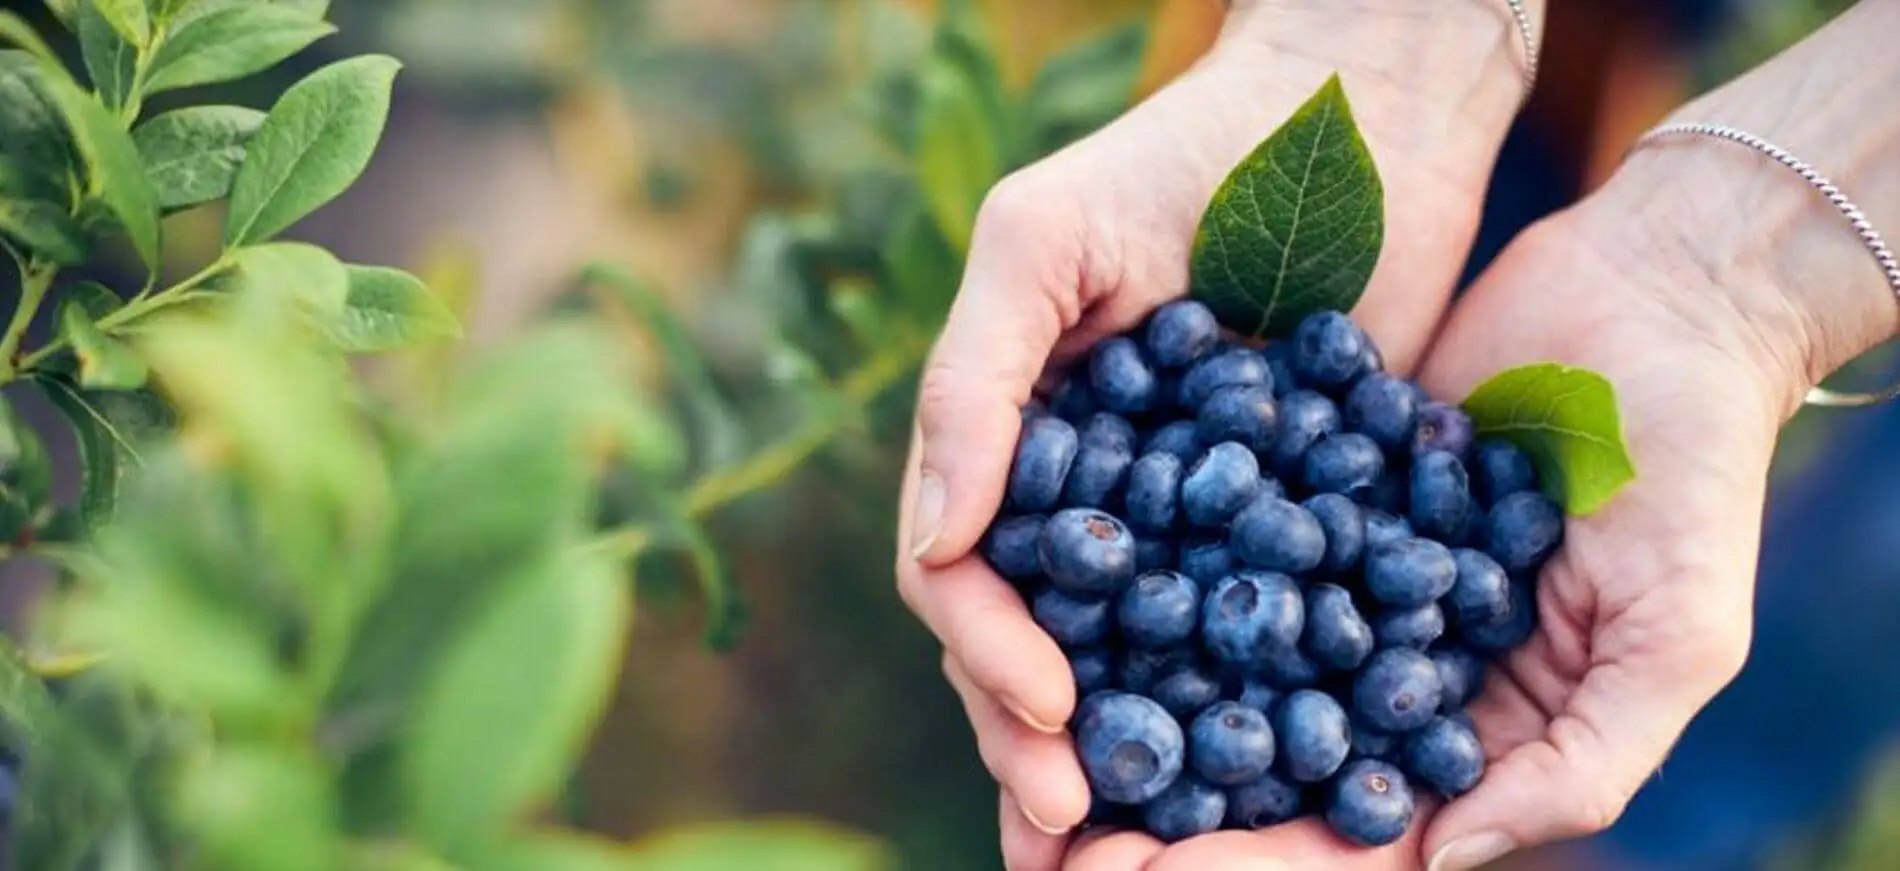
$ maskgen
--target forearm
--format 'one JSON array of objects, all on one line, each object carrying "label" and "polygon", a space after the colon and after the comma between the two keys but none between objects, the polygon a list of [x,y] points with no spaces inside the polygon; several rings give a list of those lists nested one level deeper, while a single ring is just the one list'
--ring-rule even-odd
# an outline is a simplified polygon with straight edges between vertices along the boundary
[{"label": "forearm", "polygon": [[[1856,355],[1900,332],[1900,306],[1865,246],[1838,211],[1793,172],[1749,148],[1704,137],[1685,137],[1656,142],[1636,152],[1598,199],[1613,201],[1613,207],[1589,210],[1600,218],[1596,231],[1617,235],[1636,258],[1667,263],[1684,272],[1680,287],[1718,287],[1759,334],[1759,351],[1781,379],[1788,395],[1795,396]],[[1865,0],[1815,35],[1766,65],[1677,111],[1671,120],[1720,123],[1760,136],[1813,165],[1861,207],[1870,222],[1893,242],[1900,241],[1900,52],[1900,0]]]}]

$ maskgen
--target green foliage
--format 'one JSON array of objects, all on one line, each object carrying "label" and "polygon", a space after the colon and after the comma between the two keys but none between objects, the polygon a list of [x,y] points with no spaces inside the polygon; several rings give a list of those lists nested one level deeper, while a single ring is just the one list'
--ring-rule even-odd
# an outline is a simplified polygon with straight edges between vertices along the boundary
[{"label": "green foliage", "polygon": [[239,167],[244,163],[248,143],[264,121],[265,113],[239,106],[208,105],[188,107],[153,117],[133,130],[133,136],[147,174],[157,190],[161,208],[173,211],[229,197]]},{"label": "green foliage", "polygon": [[1623,433],[1613,384],[1597,373],[1553,363],[1538,363],[1506,370],[1481,385],[1463,402],[1480,435],[1505,438],[1523,448],[1536,464],[1548,495],[1574,515],[1588,515],[1606,505],[1622,487],[1635,478],[1636,470],[1623,441]]},{"label": "green foliage", "polygon": [[1883,871],[1893,866],[1895,855],[1900,855],[1900,757],[1890,753],[1887,758],[1874,767],[1850,813],[1843,818],[1781,851],[1777,856],[1761,865],[1766,871]]}]

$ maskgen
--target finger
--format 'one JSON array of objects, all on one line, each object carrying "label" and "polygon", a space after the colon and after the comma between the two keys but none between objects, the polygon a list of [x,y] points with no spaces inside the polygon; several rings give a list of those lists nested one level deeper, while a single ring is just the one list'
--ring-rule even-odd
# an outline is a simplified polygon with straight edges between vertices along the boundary
[{"label": "finger", "polygon": [[1061,649],[1034,621],[1020,595],[974,555],[938,570],[926,570],[914,563],[899,568],[901,594],[943,644],[948,655],[957,661],[971,682],[1034,730],[1052,734],[1062,733],[1077,701],[1072,673]]},{"label": "finger", "polygon": [[946,654],[943,667],[947,678],[960,697],[976,737],[979,753],[987,770],[1012,795],[1024,818],[1033,828],[1053,836],[1063,835],[1079,825],[1087,814],[1090,800],[1089,789],[1068,736],[1036,732],[1008,713],[972,682],[955,659]]},{"label": "finger", "polygon": [[1046,833],[1028,821],[1014,797],[1005,789],[999,791],[999,831],[1005,871],[1058,871],[1068,840],[1066,836]]},{"label": "finger", "polygon": [[1248,869],[1252,871],[1415,871],[1422,866],[1420,845],[1431,806],[1423,805],[1405,836],[1393,844],[1369,848],[1349,842],[1334,833],[1322,818],[1312,817],[1255,831],[1221,831],[1182,842],[1169,849],[1148,866],[1147,871],[1199,871],[1203,869]]},{"label": "finger", "polygon": [[1163,852],[1165,846],[1153,837],[1141,832],[1108,830],[1086,832],[1077,838],[1062,866],[1063,871],[1141,871],[1147,867],[1148,863]]},{"label": "finger", "polygon": [[1034,182],[1020,176],[1001,182],[986,200],[977,222],[961,288],[920,382],[917,421],[921,435],[919,480],[909,507],[911,518],[906,551],[927,565],[940,565],[970,551],[1001,502],[1020,423],[1020,413],[1060,334],[1081,317],[1080,242],[1073,232],[1063,232],[1061,216],[1050,213],[1052,200],[1033,191]]}]

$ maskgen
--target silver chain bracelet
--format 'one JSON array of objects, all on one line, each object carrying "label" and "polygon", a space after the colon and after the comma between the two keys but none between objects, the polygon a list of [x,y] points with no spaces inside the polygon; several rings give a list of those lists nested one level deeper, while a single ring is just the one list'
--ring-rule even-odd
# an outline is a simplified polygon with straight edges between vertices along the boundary
[{"label": "silver chain bracelet", "polygon": [[[1735,128],[1713,123],[1687,122],[1667,124],[1653,129],[1637,140],[1631,151],[1668,136],[1687,135],[1708,136],[1746,146],[1774,160],[1797,174],[1824,197],[1849,223],[1878,265],[1896,298],[1900,300],[1900,259],[1859,208],[1832,182],[1810,164],[1782,148],[1755,135]],[[1812,388],[1805,399],[1808,405],[1840,407],[1863,406],[1900,398],[1900,384],[1875,394],[1840,393],[1819,387]]]},{"label": "silver chain bracelet", "polygon": [[1509,9],[1523,43],[1525,52],[1524,71],[1524,87],[1523,102],[1528,100],[1538,80],[1540,47],[1537,33],[1532,21],[1524,0],[1505,0]]}]

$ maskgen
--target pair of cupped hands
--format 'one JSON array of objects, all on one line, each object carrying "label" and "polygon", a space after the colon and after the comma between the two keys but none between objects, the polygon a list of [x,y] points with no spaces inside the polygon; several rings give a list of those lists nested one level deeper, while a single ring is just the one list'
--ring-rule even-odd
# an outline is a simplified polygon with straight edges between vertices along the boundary
[{"label": "pair of cupped hands", "polygon": [[1220,45],[1196,67],[1100,132],[1001,182],[981,210],[959,295],[923,377],[899,530],[898,587],[905,602],[944,644],[943,668],[971,719],[981,760],[999,783],[1001,848],[1010,871],[1466,870],[1527,847],[1597,832],[1615,821],[1697,711],[1738,672],[1746,656],[1766,475],[1777,431],[1809,384],[1795,324],[1779,316],[1772,281],[1717,281],[1685,231],[1648,196],[1678,158],[1637,156],[1592,197],[1524,232],[1454,305],[1451,292],[1466,260],[1495,154],[1518,103],[1514,61],[1502,42],[1486,74],[1449,106],[1402,92],[1406,85],[1388,76],[1341,71],[1385,185],[1385,247],[1368,290],[1350,314],[1384,349],[1390,370],[1415,375],[1432,395],[1454,401],[1505,367],[1550,360],[1597,370],[1615,385],[1638,478],[1602,511],[1568,520],[1565,545],[1541,577],[1537,637],[1493,669],[1481,698],[1470,705],[1489,763],[1483,783],[1454,802],[1424,805],[1404,840],[1375,850],[1349,845],[1312,818],[1258,831],[1222,831],[1168,846],[1140,832],[1078,832],[1091,799],[1065,726],[1078,699],[1062,652],[973,549],[1000,505],[1025,403],[1100,337],[1131,328],[1158,305],[1187,293],[1189,252],[1202,211],[1225,174],[1339,64],[1290,48],[1265,61],[1254,51]]}]

